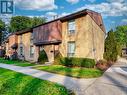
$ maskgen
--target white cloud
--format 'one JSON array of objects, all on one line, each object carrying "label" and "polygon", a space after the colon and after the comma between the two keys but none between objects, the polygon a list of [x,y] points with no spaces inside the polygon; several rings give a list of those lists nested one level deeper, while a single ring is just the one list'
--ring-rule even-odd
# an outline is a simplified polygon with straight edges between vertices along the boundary
[{"label": "white cloud", "polygon": [[94,4],[84,5],[86,6],[77,9],[77,11],[84,9],[90,9],[96,11],[100,13],[102,13],[103,16],[120,16],[127,15],[127,3],[113,2],[115,3],[108,3]]},{"label": "white cloud", "polygon": [[127,19],[122,19],[121,22],[121,24],[125,25],[126,24],[127,26]]},{"label": "white cloud", "polygon": [[1,14],[0,16],[0,20],[1,18],[4,23],[5,21],[5,24],[9,24],[10,20],[11,20],[12,14]]},{"label": "white cloud", "polygon": [[79,0],[65,0],[68,2],[72,4],[75,4],[79,2]]},{"label": "white cloud", "polygon": [[112,24],[115,24],[115,21],[111,21]]},{"label": "white cloud", "polygon": [[56,12],[47,12],[45,15],[47,19],[47,21],[50,21],[56,19],[58,15]]},{"label": "white cloud", "polygon": [[84,1],[88,1],[92,3],[96,1],[97,0],[82,0]]},{"label": "white cloud", "polygon": [[124,2],[124,0],[106,0],[109,2]]},{"label": "white cloud", "polygon": [[59,16],[61,17],[71,14],[69,13],[64,12]]},{"label": "white cloud", "polygon": [[42,10],[43,11],[48,10],[52,10],[57,8],[56,4],[55,6],[55,1],[53,0],[31,0],[33,1],[29,0],[14,0],[16,6],[22,9],[29,10]]},{"label": "white cloud", "polygon": [[47,12],[46,15],[49,16],[56,16],[58,14],[55,12]]}]

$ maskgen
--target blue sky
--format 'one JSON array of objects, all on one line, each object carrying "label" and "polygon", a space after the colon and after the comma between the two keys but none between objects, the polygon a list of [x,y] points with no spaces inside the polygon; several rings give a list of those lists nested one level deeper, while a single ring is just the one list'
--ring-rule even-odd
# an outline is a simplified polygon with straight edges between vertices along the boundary
[{"label": "blue sky", "polygon": [[32,17],[35,16],[46,17],[51,20],[55,14],[56,15],[63,16],[80,10],[85,9],[89,9],[93,10],[102,14],[103,20],[107,31],[108,31],[112,28],[113,28],[118,25],[123,25],[127,24],[127,0],[14,0],[15,4],[15,11],[13,15],[23,15]]}]

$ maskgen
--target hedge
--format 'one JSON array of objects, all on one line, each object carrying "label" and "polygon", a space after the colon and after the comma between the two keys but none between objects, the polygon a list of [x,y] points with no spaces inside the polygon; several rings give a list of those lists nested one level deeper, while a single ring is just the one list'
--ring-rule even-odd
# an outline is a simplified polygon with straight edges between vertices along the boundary
[{"label": "hedge", "polygon": [[79,58],[73,57],[67,58],[69,57],[63,57],[59,56],[55,58],[55,62],[53,63],[63,65],[69,67],[83,67],[90,68],[94,68],[95,64],[95,60],[94,59],[86,58]]}]

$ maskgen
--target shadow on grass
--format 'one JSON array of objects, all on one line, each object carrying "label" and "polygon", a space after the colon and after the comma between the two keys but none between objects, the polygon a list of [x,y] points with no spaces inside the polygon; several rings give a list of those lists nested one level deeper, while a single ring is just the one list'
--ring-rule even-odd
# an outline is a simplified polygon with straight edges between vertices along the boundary
[{"label": "shadow on grass", "polygon": [[[10,93],[10,95],[14,95],[15,94],[15,95],[18,94],[17,86],[22,82],[22,77],[21,74],[15,74],[15,73],[12,73],[11,78],[9,78],[6,80],[6,79],[3,82],[1,89],[0,89],[0,95],[7,95],[7,93]],[[6,72],[5,74],[10,74]],[[7,76],[10,77],[10,75]],[[11,73],[10,73],[11,74]],[[4,75],[4,74],[3,74]]]}]

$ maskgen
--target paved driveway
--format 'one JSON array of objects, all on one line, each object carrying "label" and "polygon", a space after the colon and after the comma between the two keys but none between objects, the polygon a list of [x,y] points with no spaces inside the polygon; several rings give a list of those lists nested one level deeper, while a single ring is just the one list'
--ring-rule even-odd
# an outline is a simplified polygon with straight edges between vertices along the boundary
[{"label": "paved driveway", "polygon": [[103,76],[97,79],[85,92],[84,95],[127,95],[127,61],[124,59],[119,59],[118,62],[106,71]]}]

